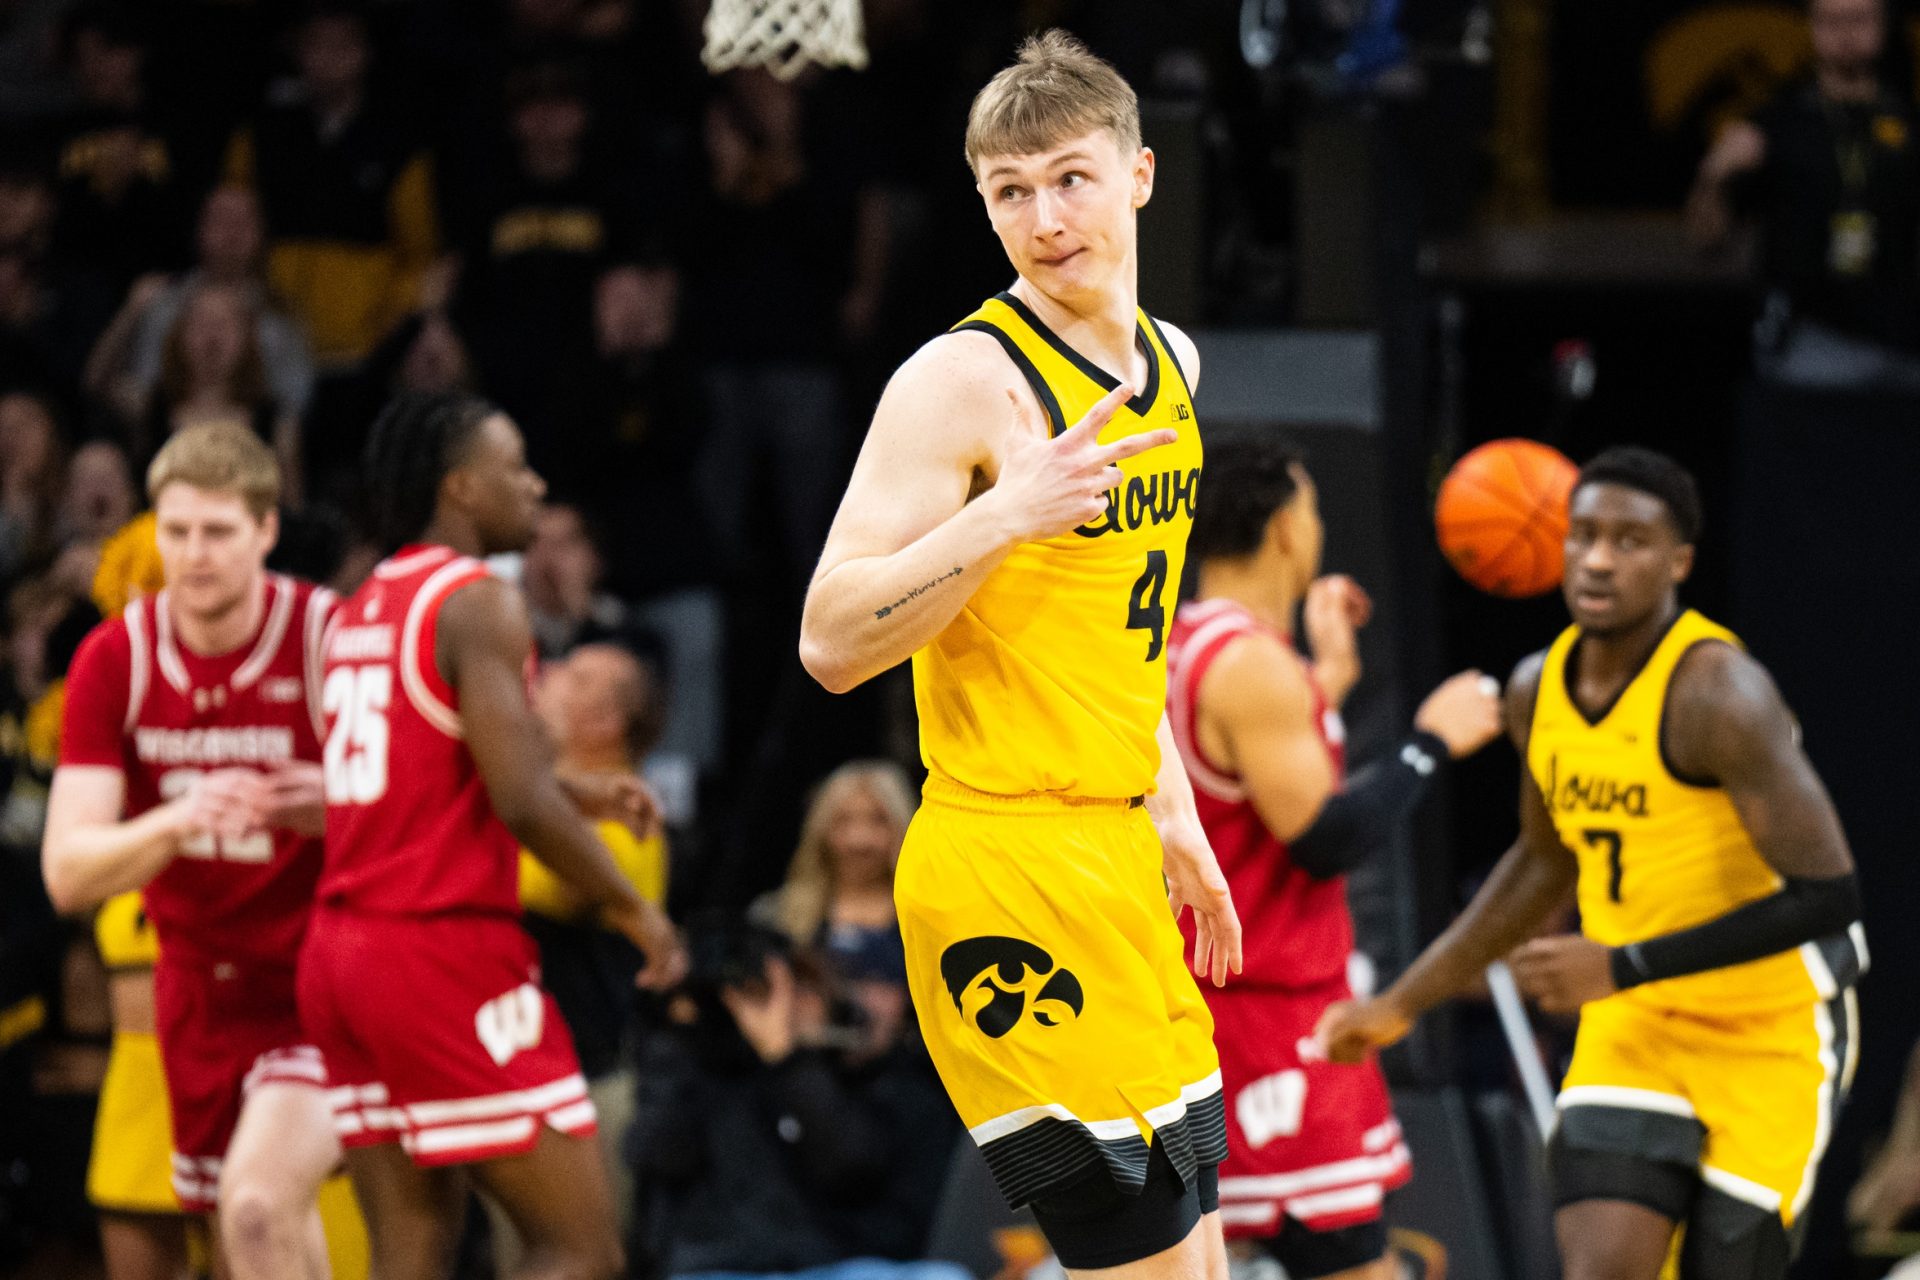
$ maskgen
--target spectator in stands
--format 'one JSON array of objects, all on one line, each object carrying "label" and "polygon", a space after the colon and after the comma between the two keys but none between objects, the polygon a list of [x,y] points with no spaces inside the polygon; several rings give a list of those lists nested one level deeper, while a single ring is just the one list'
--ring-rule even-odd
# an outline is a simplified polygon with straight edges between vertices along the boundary
[{"label": "spectator in stands", "polygon": [[528,444],[551,487],[575,500],[594,528],[605,531],[609,588],[630,603],[633,617],[665,643],[665,684],[674,691],[661,753],[699,771],[718,764],[722,732],[724,628],[710,522],[698,479],[707,436],[704,402],[693,365],[678,335],[678,272],[664,261],[614,267],[595,286],[593,341],[564,362],[550,422]]},{"label": "spectator in stands", "polygon": [[901,845],[916,806],[904,770],[887,761],[852,761],[834,770],[819,786],[804,818],[800,842],[781,888],[775,893],[771,912],[779,928],[798,945],[818,949],[862,1006],[873,1043],[883,1045],[898,1041],[909,1013],[904,955],[893,898],[893,879]]},{"label": "spectator in stands", "polygon": [[[139,506],[126,451],[111,442],[95,440],[78,448],[68,463],[65,488],[56,518],[56,541],[63,546],[76,543],[100,547],[133,518]],[[90,587],[93,573],[90,569],[81,589],[83,595]]]},{"label": "spectator in stands", "polygon": [[173,278],[149,277],[136,282],[116,318],[96,346],[87,366],[86,389],[130,424],[145,416],[161,377],[166,341],[190,296],[203,286],[218,284],[241,290],[253,317],[254,338],[270,398],[284,415],[296,417],[305,411],[314,379],[312,359],[298,324],[272,298],[264,277],[264,233],[257,194],[242,187],[220,186],[209,194],[202,206],[196,235],[197,261],[193,268]]},{"label": "spectator in stands", "polygon": [[565,502],[548,502],[536,518],[534,537],[522,557],[521,582],[530,609],[537,648],[541,659],[557,659],[583,643],[630,639],[633,627],[625,602],[600,589],[604,566],[602,555],[579,509]]},{"label": "spectator in stands", "polygon": [[[634,1212],[634,1181],[621,1149],[634,1113],[636,1032],[634,979],[641,959],[624,937],[601,926],[588,905],[532,855],[523,851],[520,862],[520,892],[527,929],[540,948],[542,980],[568,1022],[599,1118],[599,1128],[624,1239],[632,1227]],[[557,768],[571,777],[633,778],[659,735],[661,696],[650,671],[630,652],[612,644],[587,644],[543,668],[534,694],[535,706],[557,747]],[[668,854],[664,833],[656,826],[639,832],[610,818],[595,825],[617,864],[644,897],[663,905],[667,890]],[[503,1216],[495,1213],[495,1261],[506,1275],[518,1250]]]},{"label": "spectator in stands", "polygon": [[60,435],[52,410],[44,398],[25,392],[0,394],[0,585],[9,584],[22,569],[52,551],[53,522],[64,477]]},{"label": "spectator in stands", "polygon": [[228,154],[228,180],[258,190],[269,234],[268,279],[303,321],[316,359],[327,371],[349,370],[420,302],[422,280],[440,250],[430,159],[407,124],[372,98],[368,76],[373,53],[364,18],[349,5],[325,2],[315,5],[297,28],[295,46],[299,74],[292,100],[272,105],[234,139]]},{"label": "spectator in stands", "polygon": [[668,1006],[668,1025],[645,1041],[640,1073],[640,1103],[628,1150],[646,1187],[659,1265],[670,1276],[807,1276],[811,1280],[955,1280],[964,1273],[944,1264],[920,1262],[939,1186],[959,1135],[958,1124],[932,1076],[909,1052],[891,1052],[857,1066],[844,1046],[867,1047],[864,1033],[847,1034],[845,1009],[819,961],[775,930],[722,923],[691,932],[692,974]]},{"label": "spectator in stands", "polygon": [[1811,81],[1790,86],[1752,118],[1725,128],[1704,159],[1688,204],[1689,223],[1698,241],[1713,246],[1727,237],[1737,206],[1749,206],[1757,215],[1762,235],[1762,274],[1769,301],[1759,329],[1761,371],[1778,381],[1807,386],[1861,387],[1878,383],[1920,389],[1920,115],[1882,74],[1888,23],[1884,0],[1809,0],[1814,63]]},{"label": "spectator in stands", "polygon": [[632,188],[631,165],[595,147],[593,112],[577,72],[564,64],[547,64],[517,70],[508,82],[508,155],[489,168],[495,179],[477,194],[472,222],[461,234],[461,279],[456,310],[488,375],[489,394],[523,424],[534,464],[546,473],[553,454],[545,445],[555,426],[551,403],[562,366],[574,352],[592,349],[594,338],[595,284],[604,269],[635,254],[641,226],[640,200]]},{"label": "spectator in stands", "polygon": [[117,294],[144,272],[176,266],[184,256],[190,194],[181,156],[157,114],[147,79],[149,36],[138,8],[112,0],[99,0],[79,6],[69,17],[63,39],[64,58],[75,89],[77,107],[59,124],[54,138],[59,205],[55,244],[62,257],[85,261],[102,271]]},{"label": "spectator in stands", "polygon": [[187,299],[164,345],[160,378],[143,419],[134,429],[135,456],[143,461],[171,435],[187,427],[219,420],[246,426],[274,447],[281,466],[283,488],[291,501],[299,501],[299,419],[279,408],[267,384],[255,321],[246,290],[231,285],[210,283],[198,287]]},{"label": "spectator in stands", "polygon": [[113,311],[112,289],[84,265],[62,260],[52,252],[56,202],[48,171],[33,152],[14,148],[0,148],[0,386],[29,386],[65,394],[78,384],[88,353]]},{"label": "spectator in stands", "polygon": [[1920,1210],[1920,1046],[1916,1046],[1909,1056],[1893,1119],[1884,1143],[1850,1192],[1847,1203],[1847,1218],[1860,1237],[1860,1245],[1882,1254],[1893,1233],[1911,1229],[1916,1212]]},{"label": "spectator in stands", "polygon": [[758,71],[731,75],[710,101],[704,121],[709,191],[691,234],[687,287],[696,344],[708,367],[713,440],[706,461],[707,505],[730,573],[737,577],[754,571],[750,522],[762,505],[750,499],[757,490],[770,494],[778,546],[785,550],[778,587],[802,589],[832,514],[833,496],[851,452],[837,361],[842,351],[841,312],[854,290],[857,210],[863,175],[834,168],[849,163],[849,145],[822,146],[808,134],[802,90]]}]

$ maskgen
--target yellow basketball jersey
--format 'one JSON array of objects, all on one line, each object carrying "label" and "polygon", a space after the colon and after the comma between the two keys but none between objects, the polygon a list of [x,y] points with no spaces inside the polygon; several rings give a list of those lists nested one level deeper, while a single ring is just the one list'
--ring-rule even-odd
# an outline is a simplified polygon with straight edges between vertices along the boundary
[{"label": "yellow basketball jersey", "polygon": [[[1120,463],[1125,482],[1109,492],[1104,514],[1065,535],[1020,546],[974,591],[965,609],[912,659],[923,759],[930,772],[981,792],[1006,795],[1046,792],[1120,799],[1152,792],[1160,761],[1156,733],[1165,699],[1164,640],[1176,603],[1202,464],[1201,443],[1186,379],[1156,323],[1141,310],[1135,340],[1149,359],[1146,383],[1101,432],[1105,443],[1149,428],[1174,427],[1178,440]],[[1051,332],[1021,301],[1003,292],[955,328],[993,335],[1029,382],[1057,436],[1119,383]]]},{"label": "yellow basketball jersey", "polygon": [[153,966],[157,960],[159,947],[156,930],[144,912],[140,891],[135,890],[116,895],[106,900],[97,911],[94,928],[97,947],[104,966],[110,970]]},{"label": "yellow basketball jersey", "polygon": [[[1739,646],[1734,634],[1690,610],[1682,613],[1613,704],[1590,718],[1574,702],[1570,688],[1579,628],[1567,628],[1549,649],[1540,678],[1527,754],[1529,770],[1547,804],[1560,839],[1579,859],[1578,902],[1584,935],[1607,946],[1618,946],[1697,925],[1776,891],[1783,882],[1756,850],[1726,792],[1717,786],[1676,776],[1662,749],[1663,714],[1674,669],[1691,647],[1711,641]],[[1833,995],[1834,976],[1812,943],[1809,947],[1744,964],[1633,988],[1625,997],[1661,1008],[1717,1016],[1773,1009]]]}]

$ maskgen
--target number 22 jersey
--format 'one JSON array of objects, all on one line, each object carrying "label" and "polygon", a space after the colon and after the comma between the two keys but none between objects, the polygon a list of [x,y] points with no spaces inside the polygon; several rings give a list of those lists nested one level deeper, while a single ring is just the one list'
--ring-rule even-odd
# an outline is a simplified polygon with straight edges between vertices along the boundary
[{"label": "number 22 jersey", "polygon": [[406,546],[379,564],[361,588],[341,606],[326,634],[322,699],[325,720],[326,856],[317,896],[323,906],[356,913],[403,915],[472,911],[518,917],[518,843],[497,816],[464,738],[457,696],[436,667],[436,638],[441,609],[453,593],[490,575],[483,563],[442,546]]},{"label": "number 22 jersey", "polygon": [[[1020,545],[974,588],[960,615],[913,657],[913,672],[924,762],[932,774],[989,794],[1063,793],[1086,797],[1127,798],[1152,792],[1160,761],[1156,735],[1166,698],[1165,645],[1177,598],[1202,463],[1201,439],[1184,375],[1156,322],[1140,310],[1134,338],[1149,370],[1144,384],[1100,433],[1104,444],[1157,427],[1177,430],[1178,440],[1121,462],[1122,483],[1108,493],[1106,510],[1087,524],[1053,538]],[[1069,428],[1119,383],[1072,348],[1012,294],[1002,292],[954,328],[992,336],[1029,384],[1054,436]]]},{"label": "number 22 jersey", "polygon": [[[261,627],[247,642],[228,654],[202,656],[178,642],[167,591],[132,603],[121,616],[102,623],[84,640],[68,674],[60,761],[63,766],[105,766],[120,770],[126,781],[124,813],[134,818],[177,796],[202,773],[235,767],[269,770],[281,763],[318,760],[318,662],[320,641],[334,594],[288,577],[268,574]],[[144,906],[169,956],[176,959],[250,960],[291,967],[305,931],[320,863],[320,841],[282,830],[229,839],[195,838],[144,888]]]}]

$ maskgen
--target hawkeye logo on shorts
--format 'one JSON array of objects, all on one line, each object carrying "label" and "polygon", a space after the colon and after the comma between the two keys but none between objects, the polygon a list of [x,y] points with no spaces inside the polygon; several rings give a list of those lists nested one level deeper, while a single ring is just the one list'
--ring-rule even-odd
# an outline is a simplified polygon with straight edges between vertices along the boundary
[{"label": "hawkeye logo on shorts", "polygon": [[1043,1026],[1056,1027],[1080,1015],[1084,1002],[1082,987],[1073,972],[1057,965],[1052,956],[1031,942],[999,935],[966,939],[949,946],[941,955],[940,970],[959,1013],[990,1038],[1000,1038],[1015,1028],[1027,1010],[1030,997],[1033,1020]]}]

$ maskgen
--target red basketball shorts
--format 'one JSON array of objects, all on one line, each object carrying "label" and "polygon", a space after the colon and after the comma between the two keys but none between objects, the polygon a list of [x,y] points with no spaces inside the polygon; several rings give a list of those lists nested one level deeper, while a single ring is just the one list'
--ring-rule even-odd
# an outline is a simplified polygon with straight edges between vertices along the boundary
[{"label": "red basketball shorts", "polygon": [[1313,1230],[1330,1230],[1364,1223],[1379,1217],[1385,1193],[1405,1183],[1411,1175],[1410,1157],[1391,1109],[1385,1082],[1376,1064],[1343,1065],[1303,1060],[1301,1050],[1326,1007],[1351,995],[1343,980],[1312,990],[1206,989],[1215,1019],[1228,1122],[1229,1156],[1221,1167],[1220,1189],[1222,1226],[1230,1239],[1277,1235],[1284,1215]]},{"label": "red basketball shorts", "polygon": [[398,1141],[419,1166],[465,1163],[524,1153],[535,1145],[543,1124],[570,1136],[587,1137],[596,1132],[596,1118],[568,1031],[551,996],[540,987],[536,946],[514,919],[494,915],[372,916],[317,907],[301,959],[299,988],[301,1016],[327,1058],[337,1131],[347,1148]]},{"label": "red basketball shorts", "polygon": [[174,1190],[187,1212],[206,1213],[215,1210],[223,1161],[247,1094],[263,1083],[287,1083],[324,1088],[329,1080],[320,1053],[303,1033],[296,1007],[294,970],[250,962],[171,961],[164,950],[155,972],[156,1023],[172,1119]]}]

